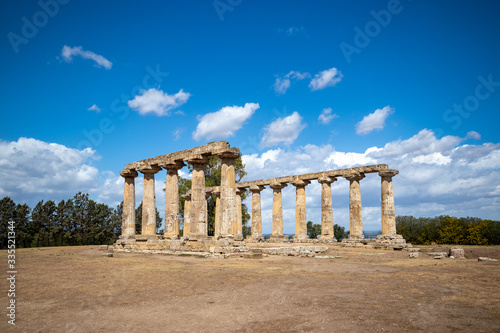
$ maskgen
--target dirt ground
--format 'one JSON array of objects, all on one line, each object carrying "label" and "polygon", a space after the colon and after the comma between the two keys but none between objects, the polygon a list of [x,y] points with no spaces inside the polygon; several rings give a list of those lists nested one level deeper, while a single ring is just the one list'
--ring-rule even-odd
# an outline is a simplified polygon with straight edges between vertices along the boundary
[{"label": "dirt ground", "polygon": [[[16,283],[16,327],[9,325],[5,313],[0,323],[0,332],[363,332],[500,332],[500,262],[477,262],[477,255],[500,259],[500,247],[465,247],[468,259],[434,259],[426,253],[421,253],[419,259],[409,259],[407,251],[391,251],[357,248],[332,247],[326,255],[339,256],[334,259],[270,256],[259,259],[228,258],[222,259],[164,255],[118,253],[111,258],[103,256],[97,246],[19,249],[16,254],[18,273]],[[8,284],[4,277],[1,284],[1,307],[6,314]],[[6,267],[7,251],[0,251],[5,263],[1,267]]]}]

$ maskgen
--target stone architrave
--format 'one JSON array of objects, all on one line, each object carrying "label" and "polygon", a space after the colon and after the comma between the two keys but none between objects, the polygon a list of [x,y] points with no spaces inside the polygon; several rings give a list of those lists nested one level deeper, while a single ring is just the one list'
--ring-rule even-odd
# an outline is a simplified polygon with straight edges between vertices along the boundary
[{"label": "stone architrave", "polygon": [[285,238],[283,231],[283,220],[282,197],[282,189],[288,185],[285,183],[272,183],[268,186],[273,190],[273,197],[272,220],[272,234],[270,237],[270,241],[275,242],[279,242],[284,241],[289,238],[286,236]]},{"label": "stone architrave", "polygon": [[188,160],[188,161],[193,167],[192,175],[191,198],[191,207],[190,230],[190,235],[197,235],[206,236],[207,225],[206,227],[205,212],[205,184],[204,165],[208,163],[208,158],[204,158],[203,156],[197,156],[197,158]]},{"label": "stone architrave", "polygon": [[321,203],[322,203],[321,208],[322,215],[321,216],[321,237],[318,238],[326,239],[330,239],[335,242],[334,231],[333,214],[332,199],[331,184],[338,179],[334,177],[322,177],[318,179],[318,183],[320,183],[322,188]]},{"label": "stone architrave", "polygon": [[353,173],[344,177],[350,181],[349,203],[350,219],[350,227],[349,240],[364,239],[363,231],[362,212],[361,198],[360,187],[359,181],[366,176],[362,173]]},{"label": "stone architrave", "polygon": [[252,193],[252,222],[251,226],[252,240],[255,241],[263,241],[264,239],[262,235],[262,230],[261,207],[261,201],[260,192],[265,189],[265,186],[254,185],[249,188]]},{"label": "stone architrave", "polygon": [[125,170],[120,172],[120,175],[125,179],[124,186],[123,206],[122,223],[122,235],[119,237],[124,239],[134,237],[135,235],[135,179],[138,175],[137,171],[133,170]]},{"label": "stone architrave", "polygon": [[233,236],[233,226],[236,225],[237,218],[236,205],[236,193],[235,170],[234,160],[240,156],[240,153],[231,152],[227,152],[218,155],[221,159],[221,175],[220,198],[220,232],[219,236],[225,237],[228,236]]},{"label": "stone architrave", "polygon": [[142,209],[142,236],[156,236],[156,213],[155,190],[155,180],[154,175],[162,168],[156,165],[153,165],[142,168],[139,171],[144,174],[143,196]]},{"label": "stone architrave", "polygon": [[236,237],[236,235],[242,235],[240,236],[237,237],[241,239],[243,238],[243,232],[242,228],[243,224],[242,219],[242,195],[245,191],[245,189],[243,188],[237,188],[236,191],[236,211],[237,215],[236,224],[233,228],[233,233]]},{"label": "stone architrave", "polygon": [[297,180],[292,183],[296,188],[296,196],[295,219],[295,234],[294,238],[299,239],[306,239],[310,237],[307,234],[307,227],[306,204],[306,198],[305,187],[311,182],[307,180]]},{"label": "stone architrave", "polygon": [[179,204],[178,181],[178,170],[186,165],[181,161],[177,161],[177,162],[169,164],[162,165],[163,168],[167,170],[166,184],[165,195],[165,227],[164,236],[165,238],[174,239],[178,238],[179,234]]},{"label": "stone architrave", "polygon": [[181,196],[184,200],[184,218],[183,225],[184,223],[183,230],[183,236],[189,236],[191,228],[190,229],[191,211],[191,194],[185,194]]}]

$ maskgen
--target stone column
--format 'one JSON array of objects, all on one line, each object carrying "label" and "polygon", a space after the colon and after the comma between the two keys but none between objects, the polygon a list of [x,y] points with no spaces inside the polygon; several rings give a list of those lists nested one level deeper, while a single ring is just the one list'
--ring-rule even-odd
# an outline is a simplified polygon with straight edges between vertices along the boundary
[{"label": "stone column", "polygon": [[156,214],[155,191],[155,180],[154,175],[162,168],[156,165],[151,165],[153,166],[148,166],[141,169],[139,171],[144,174],[143,198],[142,207],[142,236],[146,236],[148,238],[156,238]]},{"label": "stone column", "polygon": [[257,185],[253,185],[249,188],[252,193],[252,223],[251,227],[252,239],[253,242],[263,242],[264,238],[262,235],[262,231],[261,208],[261,201],[260,192],[265,189],[265,186]]},{"label": "stone column", "polygon": [[122,233],[120,237],[122,239],[134,238],[135,234],[135,179],[138,175],[137,171],[133,170],[125,170],[120,172],[120,175],[125,178],[124,187],[123,205],[122,222]]},{"label": "stone column", "polygon": [[205,201],[204,210],[206,225],[205,223],[206,231],[205,229],[205,234],[208,235],[208,221],[209,223],[208,214],[208,200],[212,195],[213,194],[209,191],[208,190],[205,194]]},{"label": "stone column", "polygon": [[377,243],[385,243],[388,247],[399,248],[405,246],[406,242],[402,236],[403,235],[397,235],[396,228],[393,188],[392,182],[392,178],[400,172],[392,169],[378,171],[381,178],[381,211],[382,233],[377,236]]},{"label": "stone column", "polygon": [[235,171],[234,160],[241,155],[238,153],[227,152],[218,155],[221,159],[221,175],[220,198],[220,217],[221,221],[220,226],[220,237],[233,236],[233,227],[236,223],[237,218],[236,205],[236,192]]},{"label": "stone column", "polygon": [[360,186],[359,181],[365,177],[364,173],[354,173],[344,177],[350,181],[350,192],[349,196],[350,202],[349,206],[350,216],[350,231],[348,241],[353,241],[360,240],[364,239],[363,231],[362,214],[361,195],[360,190]]},{"label": "stone column", "polygon": [[318,238],[326,240],[336,241],[334,234],[333,212],[332,203],[332,199],[331,184],[338,179],[334,177],[322,177],[318,179],[318,182],[322,187],[321,204],[322,202],[321,210],[322,214],[321,219],[321,234]]},{"label": "stone column", "polygon": [[185,166],[184,162],[178,161],[180,162],[169,164],[163,165],[162,167],[167,170],[166,184],[165,195],[165,228],[164,237],[170,239],[177,239],[179,236],[179,205],[178,182],[178,170]]},{"label": "stone column", "polygon": [[188,161],[193,167],[192,175],[191,198],[191,207],[190,230],[190,236],[198,235],[198,237],[206,236],[206,230],[207,230],[204,211],[205,209],[205,184],[204,165],[209,162],[207,158],[196,158]]},{"label": "stone column", "polygon": [[233,233],[238,240],[243,240],[242,223],[242,195],[245,191],[245,189],[243,188],[237,188],[236,191],[236,211],[237,215],[236,224],[233,228]]},{"label": "stone column", "polygon": [[269,185],[272,190],[273,188],[273,198],[272,221],[272,234],[269,240],[271,242],[283,242],[288,241],[288,236],[284,236],[283,231],[283,221],[282,198],[282,194],[281,190],[288,185],[285,183],[274,183]]},{"label": "stone column", "polygon": [[295,220],[295,230],[294,241],[298,241],[310,238],[307,234],[307,228],[306,205],[306,200],[305,187],[311,182],[307,180],[298,180],[292,183],[296,188],[296,197]]},{"label": "stone column", "polygon": [[181,197],[185,200],[184,203],[184,219],[183,224],[184,222],[183,231],[183,236],[189,236],[190,234],[190,230],[191,210],[191,194],[185,194]]},{"label": "stone column", "polygon": [[220,235],[220,189],[218,188],[214,189],[213,188],[212,192],[216,197],[215,215],[214,222],[214,236],[215,238]]}]

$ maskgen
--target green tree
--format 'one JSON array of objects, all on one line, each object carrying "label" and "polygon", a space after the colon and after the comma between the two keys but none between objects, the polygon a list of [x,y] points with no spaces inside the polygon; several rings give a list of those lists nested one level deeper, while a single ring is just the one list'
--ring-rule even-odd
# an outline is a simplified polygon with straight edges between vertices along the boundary
[{"label": "green tree", "polygon": [[0,248],[3,249],[7,248],[8,238],[8,233],[9,221],[14,221],[16,213],[16,205],[14,201],[9,197],[4,197],[0,202]]},{"label": "green tree", "polygon": [[339,243],[342,239],[347,237],[347,235],[344,227],[342,227],[336,224],[334,224],[334,236]]},{"label": "green tree", "polygon": [[308,221],[307,224],[307,233],[310,238],[317,238],[317,236],[321,234],[321,225],[319,224],[313,224],[313,222],[312,221]]}]

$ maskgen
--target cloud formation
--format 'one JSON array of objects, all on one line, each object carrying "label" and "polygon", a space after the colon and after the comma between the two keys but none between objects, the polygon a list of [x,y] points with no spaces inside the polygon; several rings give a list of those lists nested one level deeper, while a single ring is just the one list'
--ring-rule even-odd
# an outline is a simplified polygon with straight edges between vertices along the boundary
[{"label": "cloud formation", "polygon": [[92,60],[96,63],[96,67],[102,67],[106,69],[111,69],[113,64],[108,60],[102,56],[95,53],[91,51],[83,50],[81,46],[76,47],[72,47],[64,45],[61,52],[62,59],[66,62],[72,62],[74,56],[79,56],[83,58]]},{"label": "cloud formation", "polygon": [[306,72],[303,73],[294,71],[290,71],[290,72],[283,76],[277,76],[277,77],[273,86],[274,89],[277,94],[281,94],[281,95],[285,94],[288,89],[291,85],[292,81],[297,81],[305,79],[310,77],[310,74]]},{"label": "cloud formation", "polygon": [[321,90],[327,87],[333,86],[340,82],[343,76],[341,72],[337,68],[333,67],[333,68],[322,71],[316,74],[309,84],[311,91]]},{"label": "cloud formation", "polygon": [[282,143],[286,145],[292,144],[297,138],[300,133],[307,125],[302,123],[302,118],[296,110],[290,116],[283,118],[279,118],[273,122],[264,127],[264,134],[261,141],[261,146],[266,147],[275,146]]},{"label": "cloud formation", "polygon": [[152,88],[147,90],[140,90],[139,94],[132,100],[128,101],[128,105],[132,110],[137,111],[142,115],[145,115],[152,112],[158,116],[168,116],[170,111],[186,103],[191,95],[182,89],[177,93],[172,96],[158,89]]},{"label": "cloud formation", "polygon": [[389,106],[383,107],[385,108],[375,110],[374,112],[364,117],[361,121],[356,124],[356,133],[362,135],[368,134],[374,130],[382,130],[385,125],[385,121],[387,117],[395,112],[394,108],[392,108]]},{"label": "cloud formation", "polygon": [[100,113],[101,109],[102,108],[100,108],[95,104],[94,104],[86,110],[91,111],[95,111],[96,113]]},{"label": "cloud formation", "polygon": [[322,124],[329,124],[331,121],[332,120],[339,117],[337,114],[332,114],[332,108],[324,108],[318,118],[319,122]]},{"label": "cloud formation", "polygon": [[254,113],[260,107],[258,103],[247,103],[243,106],[228,106],[224,107],[218,111],[212,113],[208,113],[202,116],[198,117],[198,124],[196,129],[193,133],[192,136],[194,140],[198,141],[204,138],[209,140],[218,139],[224,139],[234,135]]}]

